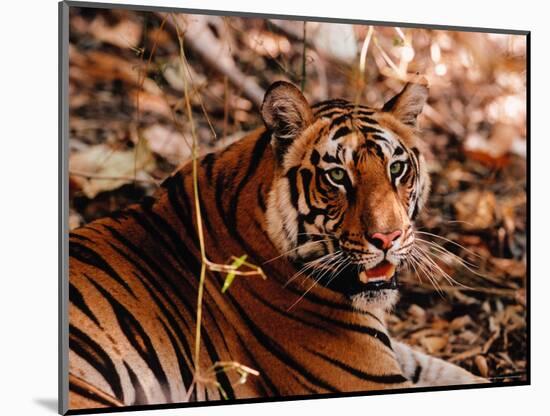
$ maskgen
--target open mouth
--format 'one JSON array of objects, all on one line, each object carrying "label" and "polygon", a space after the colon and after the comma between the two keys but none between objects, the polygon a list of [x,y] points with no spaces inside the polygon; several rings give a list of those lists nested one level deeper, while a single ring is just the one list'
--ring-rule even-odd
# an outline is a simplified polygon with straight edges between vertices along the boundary
[{"label": "open mouth", "polygon": [[364,270],[359,270],[359,279],[364,285],[386,283],[391,280],[395,273],[396,268],[394,264],[387,262],[389,261],[384,260],[374,267],[370,269]]},{"label": "open mouth", "polygon": [[390,289],[397,290],[397,283],[396,266],[386,260],[369,269],[365,269],[359,266],[358,275],[353,276],[353,274],[345,279],[348,282],[349,288],[343,292],[349,295],[354,295],[363,292],[373,292]]},{"label": "open mouth", "polygon": [[397,290],[398,284],[396,270],[396,266],[386,260],[384,260],[370,269],[365,269],[363,265],[355,263],[350,263],[336,275],[330,275],[330,278],[324,277],[319,280],[320,283],[329,288],[349,296],[353,296],[360,293],[369,292],[373,295],[376,292],[384,290]]}]

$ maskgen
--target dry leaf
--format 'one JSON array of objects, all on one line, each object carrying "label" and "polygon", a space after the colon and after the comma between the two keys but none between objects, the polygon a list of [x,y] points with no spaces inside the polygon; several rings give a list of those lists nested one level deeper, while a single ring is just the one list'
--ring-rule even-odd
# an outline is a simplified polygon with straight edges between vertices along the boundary
[{"label": "dry leaf", "polygon": [[471,324],[472,321],[469,315],[463,315],[452,320],[449,326],[450,330],[464,329],[467,325]]},{"label": "dry leaf", "polygon": [[438,352],[444,349],[448,342],[448,337],[436,336],[431,336],[433,337],[428,337],[421,339],[421,345],[431,354]]},{"label": "dry leaf", "polygon": [[419,306],[415,304],[412,304],[409,308],[408,310],[409,314],[419,321],[424,321],[426,317],[426,313],[424,309]]},{"label": "dry leaf", "polygon": [[115,189],[127,183],[131,183],[134,179],[135,169],[138,173],[137,179],[143,179],[144,175],[144,171],[151,171],[154,167],[154,158],[147,146],[141,145],[138,152],[133,149],[118,151],[113,149],[106,145],[102,144],[100,145],[91,146],[85,150],[72,155],[69,160],[69,169],[72,182],[78,183],[83,193],[89,198],[94,198],[98,193]]},{"label": "dry leaf", "polygon": [[191,154],[190,149],[190,144],[187,142],[182,134],[163,125],[159,124],[155,124],[144,129],[142,133],[147,140],[151,151],[161,156],[176,165],[181,163],[189,158]]},{"label": "dry leaf", "polygon": [[454,205],[458,220],[464,222],[463,227],[470,230],[483,229],[490,228],[494,224],[496,205],[496,199],[494,194],[489,191],[482,191],[473,189],[474,190],[463,193],[460,199],[457,200]]},{"label": "dry leaf", "polygon": [[474,360],[475,364],[478,369],[481,376],[484,377],[488,377],[488,365],[486,360],[484,356],[480,355],[477,355]]}]

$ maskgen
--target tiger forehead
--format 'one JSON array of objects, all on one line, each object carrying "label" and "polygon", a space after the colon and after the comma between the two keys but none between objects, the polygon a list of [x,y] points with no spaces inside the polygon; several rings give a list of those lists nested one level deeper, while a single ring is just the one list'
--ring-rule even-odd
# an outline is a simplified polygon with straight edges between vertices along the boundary
[{"label": "tiger forehead", "polygon": [[339,99],[322,102],[312,107],[316,119],[323,122],[324,126],[319,132],[315,142],[316,148],[321,155],[323,160],[327,162],[341,163],[352,162],[356,165],[361,161],[366,161],[369,153],[382,161],[395,155],[403,154],[405,150],[400,140],[388,129],[379,124],[376,119],[378,111],[366,106],[354,104],[344,100]]},{"label": "tiger forehead", "polygon": [[357,116],[365,115],[366,116],[374,114],[376,110],[370,107],[364,105],[352,103],[343,99],[334,99],[330,100],[324,101],[315,104],[311,107],[315,118],[337,117],[343,115],[349,115],[353,114]]},{"label": "tiger forehead", "polygon": [[324,101],[312,107],[314,116],[316,120],[324,120],[326,126],[323,130],[324,135],[330,135],[332,140],[338,140],[342,137],[346,136],[353,132],[360,132],[366,137],[371,134],[376,134],[383,135],[385,129],[376,121],[377,111],[369,107],[358,104],[354,104],[344,100],[338,99],[336,100]]}]

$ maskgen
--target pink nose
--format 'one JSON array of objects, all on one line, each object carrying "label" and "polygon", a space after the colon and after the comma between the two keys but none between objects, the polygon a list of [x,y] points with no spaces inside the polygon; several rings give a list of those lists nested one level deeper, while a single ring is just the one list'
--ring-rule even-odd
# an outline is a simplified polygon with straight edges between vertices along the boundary
[{"label": "pink nose", "polygon": [[386,250],[390,248],[395,240],[402,234],[402,231],[398,230],[389,233],[374,233],[367,239],[375,246],[380,249]]}]

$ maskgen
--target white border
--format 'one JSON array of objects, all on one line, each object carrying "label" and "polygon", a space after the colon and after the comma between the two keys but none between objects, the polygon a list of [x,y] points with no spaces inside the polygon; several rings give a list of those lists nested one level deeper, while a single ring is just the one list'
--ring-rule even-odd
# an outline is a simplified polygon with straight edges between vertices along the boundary
[{"label": "white border", "polygon": [[[0,103],[1,124],[0,171],[2,201],[0,215],[2,237],[1,268],[2,364],[0,371],[3,387],[2,414],[53,415],[57,390],[57,199],[57,90],[57,2],[53,0],[24,1],[3,4],[1,30],[2,52]],[[546,214],[550,205],[546,167],[550,153],[547,122],[548,116],[548,44],[550,35],[544,3],[462,0],[457,2],[394,0],[390,2],[346,0],[301,3],[289,0],[262,3],[242,0],[228,2],[209,0],[195,1],[135,0],[142,4],[178,7],[288,14],[464,26],[491,27],[532,31],[532,249],[532,387],[522,387],[323,400],[146,412],[135,415],[248,415],[286,413],[309,413],[332,414],[340,412],[439,415],[489,414],[493,415],[516,415],[532,409],[547,408],[549,361],[545,356],[550,347],[546,307],[550,287],[544,262],[549,230]]]}]

